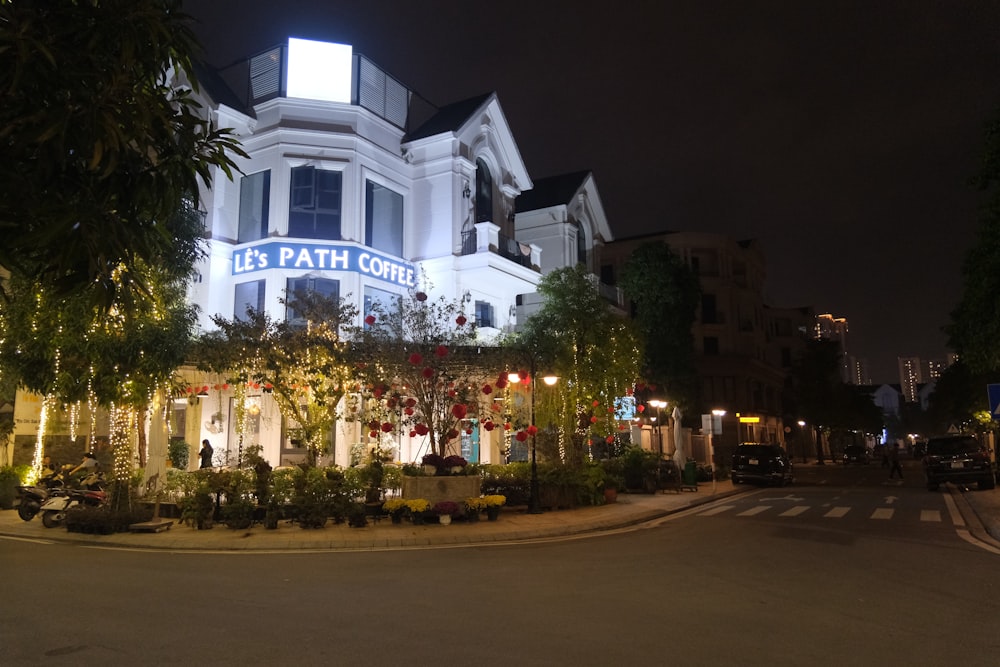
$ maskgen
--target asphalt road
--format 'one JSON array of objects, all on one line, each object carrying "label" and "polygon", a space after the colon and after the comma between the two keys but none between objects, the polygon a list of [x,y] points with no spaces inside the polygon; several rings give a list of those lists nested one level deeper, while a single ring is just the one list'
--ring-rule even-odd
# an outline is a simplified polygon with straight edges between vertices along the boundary
[{"label": "asphalt road", "polygon": [[1000,557],[962,541],[956,533],[944,495],[925,492],[916,473],[902,485],[886,484],[884,471],[836,467],[811,472],[792,488],[764,489],[685,512],[631,531],[567,541],[500,547],[447,548],[372,553],[236,554],[133,552],[0,539],[0,571],[4,579],[0,610],[0,664],[7,665],[347,665],[613,665],[636,664],[719,665],[996,665],[1000,651],[1000,605],[997,601]]}]

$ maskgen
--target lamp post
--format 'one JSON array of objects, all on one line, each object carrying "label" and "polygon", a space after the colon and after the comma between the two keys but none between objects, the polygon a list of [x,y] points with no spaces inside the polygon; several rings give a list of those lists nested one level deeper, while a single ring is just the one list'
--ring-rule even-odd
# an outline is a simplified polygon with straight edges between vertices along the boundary
[{"label": "lamp post", "polygon": [[[508,373],[508,381],[513,382],[519,382],[530,385],[530,420],[529,433],[531,437],[530,483],[530,490],[528,510],[528,514],[541,514],[542,510],[540,505],[539,484],[537,472],[536,439],[538,430],[535,421],[536,362],[534,356],[529,356],[530,364],[530,371],[527,378],[522,378],[520,373]],[[542,378],[546,385],[553,386],[558,382],[558,376],[548,375]]]},{"label": "lamp post", "polygon": [[656,417],[653,418],[656,424],[658,447],[661,460],[663,455],[662,436],[662,409],[667,406],[667,402],[660,399],[652,399],[648,401],[650,406],[656,408]]}]

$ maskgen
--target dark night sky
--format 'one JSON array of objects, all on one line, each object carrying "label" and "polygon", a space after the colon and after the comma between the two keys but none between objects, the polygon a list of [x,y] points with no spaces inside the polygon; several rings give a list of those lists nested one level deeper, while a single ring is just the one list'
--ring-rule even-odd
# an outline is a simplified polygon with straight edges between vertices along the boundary
[{"label": "dark night sky", "polygon": [[1000,0],[714,1],[631,0],[603,3],[584,0],[507,0],[499,4],[454,0],[185,0],[185,10],[200,21],[197,31],[209,62],[220,67],[296,36],[349,44],[438,106],[495,90],[532,178],[585,169],[593,170],[613,231],[618,238],[664,229],[701,230],[760,240],[768,262],[767,300],[775,306],[808,306],[849,319],[851,352],[868,359],[875,382],[897,382],[896,356],[943,357],[946,351],[942,328],[961,295],[961,262],[977,231],[977,193],[968,185],[982,155],[984,123],[1000,103]]}]

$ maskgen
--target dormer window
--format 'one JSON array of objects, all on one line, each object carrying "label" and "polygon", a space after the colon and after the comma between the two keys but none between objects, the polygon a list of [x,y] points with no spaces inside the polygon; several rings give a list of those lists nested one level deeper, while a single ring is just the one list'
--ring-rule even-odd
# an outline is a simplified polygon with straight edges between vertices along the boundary
[{"label": "dormer window", "polygon": [[493,182],[492,175],[486,163],[481,159],[476,159],[477,168],[476,179],[476,198],[475,202],[476,210],[476,222],[493,222]]}]

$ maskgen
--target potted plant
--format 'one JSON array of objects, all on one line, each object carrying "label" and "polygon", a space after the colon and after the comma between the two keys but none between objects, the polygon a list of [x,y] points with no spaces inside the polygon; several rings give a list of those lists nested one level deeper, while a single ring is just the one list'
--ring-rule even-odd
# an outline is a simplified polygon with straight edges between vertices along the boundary
[{"label": "potted plant", "polygon": [[382,507],[383,511],[389,515],[393,524],[400,524],[403,518],[408,511],[407,501],[401,498],[395,497],[386,500]]},{"label": "potted plant", "polygon": [[173,467],[179,470],[187,470],[190,453],[190,447],[188,443],[181,440],[176,440],[169,443],[168,448],[168,457]]},{"label": "potted plant", "polygon": [[430,503],[425,499],[415,498],[417,499],[408,499],[405,501],[407,510],[414,525],[422,525],[426,514],[430,509]]},{"label": "potted plant", "polygon": [[195,489],[193,493],[183,498],[180,503],[181,511],[181,522],[199,530],[212,528],[215,505],[209,486],[203,484]]},{"label": "potted plant", "polygon": [[17,487],[23,483],[21,474],[18,469],[12,466],[0,467],[0,509],[12,509],[18,492]]},{"label": "potted plant", "polygon": [[482,499],[487,515],[488,521],[494,521],[498,520],[500,508],[506,503],[506,497],[502,495],[486,495]]},{"label": "potted plant", "polygon": [[482,512],[485,508],[483,497],[471,497],[464,500],[464,502],[466,519],[472,521],[478,521],[480,512]]},{"label": "potted plant", "polygon": [[464,458],[458,455],[449,455],[442,460],[442,467],[445,472],[454,475],[463,474],[468,463]]},{"label": "potted plant", "polygon": [[428,453],[422,457],[421,463],[423,467],[424,474],[433,476],[434,475],[443,474],[445,462],[445,458],[438,454],[434,453]]},{"label": "potted plant", "polygon": [[452,519],[459,511],[459,507],[458,503],[448,500],[440,501],[433,506],[432,512],[438,516],[440,525],[449,525]]}]

